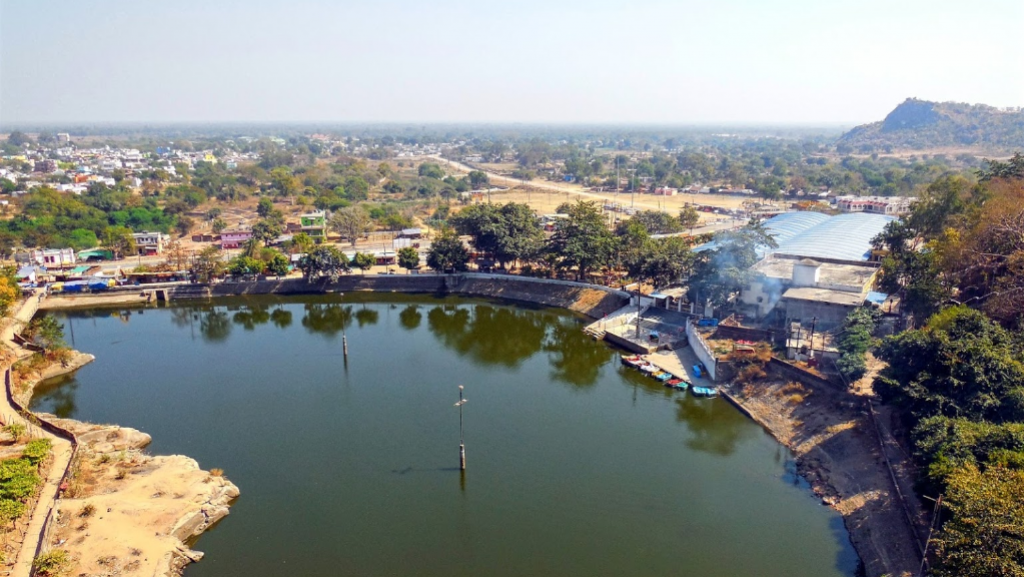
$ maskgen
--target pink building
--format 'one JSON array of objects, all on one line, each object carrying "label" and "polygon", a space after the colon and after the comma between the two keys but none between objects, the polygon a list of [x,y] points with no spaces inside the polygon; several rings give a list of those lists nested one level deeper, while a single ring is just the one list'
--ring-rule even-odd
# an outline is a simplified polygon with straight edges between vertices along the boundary
[{"label": "pink building", "polygon": [[252,238],[252,231],[249,229],[235,229],[231,230],[224,230],[221,234],[221,245],[222,249],[235,249],[239,248]]}]

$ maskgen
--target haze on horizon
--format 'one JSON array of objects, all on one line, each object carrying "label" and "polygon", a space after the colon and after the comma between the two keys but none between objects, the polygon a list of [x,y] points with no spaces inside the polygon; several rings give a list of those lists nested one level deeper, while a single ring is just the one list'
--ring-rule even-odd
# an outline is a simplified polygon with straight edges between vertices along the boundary
[{"label": "haze on horizon", "polygon": [[1024,76],[1019,74],[1024,10],[1021,0],[980,0],[969,3],[946,0],[869,0],[854,4],[808,0],[760,1],[639,0],[635,2],[563,0],[488,3],[463,0],[344,2],[317,0],[226,2],[217,0],[159,3],[124,0],[31,2],[3,0],[0,4],[0,124],[40,123],[327,122],[685,124],[854,124],[878,120],[907,97],[1013,106],[1024,106]]}]

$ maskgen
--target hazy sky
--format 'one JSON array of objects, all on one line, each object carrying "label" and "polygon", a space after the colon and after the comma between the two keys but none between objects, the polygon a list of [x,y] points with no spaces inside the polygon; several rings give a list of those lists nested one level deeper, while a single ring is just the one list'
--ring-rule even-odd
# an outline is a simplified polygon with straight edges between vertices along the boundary
[{"label": "hazy sky", "polygon": [[231,2],[216,0],[0,0],[0,122],[211,121],[286,121],[702,123],[851,123],[878,120],[906,97],[1024,106],[1024,0],[505,0],[501,2],[457,0],[248,0]]}]

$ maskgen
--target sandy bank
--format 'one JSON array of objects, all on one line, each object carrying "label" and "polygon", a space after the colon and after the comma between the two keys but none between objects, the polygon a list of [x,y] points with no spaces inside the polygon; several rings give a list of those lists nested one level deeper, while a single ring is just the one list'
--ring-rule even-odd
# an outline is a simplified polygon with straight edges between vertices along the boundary
[{"label": "sandy bank", "polygon": [[201,470],[195,460],[179,455],[150,457],[139,450],[150,443],[150,436],[130,428],[97,426],[41,415],[73,431],[79,440],[79,451],[72,466],[74,473],[63,498],[53,544],[68,551],[76,561],[70,575],[107,575],[128,572],[140,575],[165,576],[178,574],[187,563],[201,559],[202,553],[190,549],[186,544],[228,514],[231,501],[240,495],[238,488],[218,473]]},{"label": "sandy bank", "polygon": [[[70,465],[71,473],[57,502],[54,528],[50,531],[49,547],[64,549],[71,554],[73,564],[68,571],[69,575],[95,576],[125,573],[158,577],[178,575],[187,563],[202,559],[202,554],[185,545],[229,513],[229,505],[239,494],[239,490],[218,471],[202,471],[195,460],[179,455],[150,457],[140,450],[152,441],[149,436],[134,429],[90,424],[37,413],[37,418],[72,433],[79,444]],[[36,385],[43,380],[70,373],[94,360],[95,356],[75,351],[66,364],[53,363],[36,372],[22,376],[14,391],[17,401],[27,407]],[[63,473],[63,464],[55,475]]]},{"label": "sandy bank", "polygon": [[[810,484],[815,494],[842,515],[852,542],[862,561],[868,577],[916,575],[920,564],[917,529],[908,520],[889,473],[863,398],[834,389],[818,389],[796,384],[769,383],[765,384],[729,387],[729,394],[749,416],[766,428],[776,439],[794,452],[798,471]],[[904,492],[915,512],[915,524],[921,523],[920,505],[913,496]]]}]

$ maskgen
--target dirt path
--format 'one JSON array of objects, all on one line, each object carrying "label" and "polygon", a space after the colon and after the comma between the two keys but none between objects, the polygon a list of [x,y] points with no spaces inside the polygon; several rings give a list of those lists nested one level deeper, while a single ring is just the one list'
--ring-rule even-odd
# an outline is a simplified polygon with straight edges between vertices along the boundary
[{"label": "dirt path", "polygon": [[[904,459],[893,463],[896,479],[895,483],[884,458],[897,459],[899,450],[893,437],[885,432],[881,433],[885,446],[881,447],[864,398],[835,389],[815,388],[797,384],[770,383],[730,387],[732,398],[782,443],[795,452],[798,471],[809,481],[815,494],[842,514],[852,542],[862,561],[867,577],[916,575],[920,565],[920,527],[923,522],[920,505],[912,492],[908,493],[911,473]],[[903,498],[909,505],[905,512]]]},{"label": "dirt path", "polygon": [[[51,439],[53,459],[44,483],[40,490],[40,497],[31,513],[26,534],[11,574],[15,577],[28,577],[31,573],[31,566],[40,542],[47,517],[55,503],[62,477],[72,457],[72,445],[68,440],[45,431],[37,426],[33,426],[32,430],[37,432],[37,436]],[[13,342],[14,334],[28,323],[38,310],[40,290],[33,292],[19,304],[19,308],[12,317],[13,321],[4,328],[2,335],[3,345],[9,348],[18,359],[23,358],[32,354]],[[29,425],[27,421],[18,414],[17,410],[11,403],[6,393],[0,402],[0,413],[8,415],[14,420]],[[6,378],[10,378],[9,368],[6,372]]]}]

